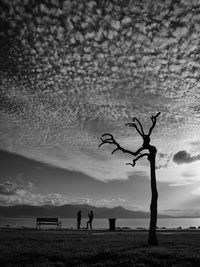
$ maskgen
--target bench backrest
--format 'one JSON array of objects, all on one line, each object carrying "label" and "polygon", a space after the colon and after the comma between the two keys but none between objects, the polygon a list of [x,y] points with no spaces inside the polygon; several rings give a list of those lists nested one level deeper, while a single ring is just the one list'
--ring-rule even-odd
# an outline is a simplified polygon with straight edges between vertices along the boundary
[{"label": "bench backrest", "polygon": [[37,222],[58,222],[58,218],[36,218]]}]

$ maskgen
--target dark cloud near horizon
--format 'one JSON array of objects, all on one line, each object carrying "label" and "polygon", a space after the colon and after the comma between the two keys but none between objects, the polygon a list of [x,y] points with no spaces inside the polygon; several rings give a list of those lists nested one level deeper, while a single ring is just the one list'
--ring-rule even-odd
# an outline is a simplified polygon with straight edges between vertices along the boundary
[{"label": "dark cloud near horizon", "polygon": [[173,162],[175,162],[177,164],[182,164],[186,163],[186,164],[194,162],[198,160],[200,160],[200,155],[191,156],[191,154],[184,150],[177,152],[173,157]]}]

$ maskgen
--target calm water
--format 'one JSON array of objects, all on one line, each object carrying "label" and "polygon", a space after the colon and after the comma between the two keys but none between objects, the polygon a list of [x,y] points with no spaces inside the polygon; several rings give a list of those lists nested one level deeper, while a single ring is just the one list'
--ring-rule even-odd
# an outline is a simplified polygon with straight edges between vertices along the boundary
[{"label": "calm water", "polygon": [[[161,227],[172,228],[176,228],[180,226],[183,228],[196,227],[200,226],[200,218],[177,218],[171,219],[158,219],[157,227]],[[6,227],[4,226],[8,225],[11,227],[35,227],[36,225],[36,219],[34,218],[7,218],[1,217],[0,220],[0,227]],[[116,227],[128,227],[134,229],[138,227],[147,228],[148,230],[149,224],[149,219],[141,219],[137,218],[139,219],[117,219],[116,222]],[[93,224],[93,228],[100,229],[108,229],[109,225],[108,219],[94,219]],[[76,219],[61,218],[62,224],[62,228],[76,228]],[[81,227],[85,227],[86,225],[87,219],[82,219],[81,226]],[[49,228],[55,226],[42,226],[42,227],[46,228],[45,227]]]}]

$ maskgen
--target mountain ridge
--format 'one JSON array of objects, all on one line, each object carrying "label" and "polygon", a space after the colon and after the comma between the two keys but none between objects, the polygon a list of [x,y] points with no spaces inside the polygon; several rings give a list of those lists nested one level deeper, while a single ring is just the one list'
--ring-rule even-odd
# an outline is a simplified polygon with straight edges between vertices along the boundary
[{"label": "mountain ridge", "polygon": [[[76,217],[78,210],[82,210],[82,217],[87,219],[87,215],[90,210],[93,210],[95,218],[109,218],[113,217],[118,218],[150,218],[150,212],[136,211],[129,210],[121,206],[111,208],[103,207],[97,207],[86,204],[64,204],[66,205],[57,206],[45,205],[41,206],[25,205],[1,206],[0,207],[0,216],[3,217],[53,217],[68,218],[72,218]],[[175,218],[172,216],[162,214],[158,214],[158,218]]]}]

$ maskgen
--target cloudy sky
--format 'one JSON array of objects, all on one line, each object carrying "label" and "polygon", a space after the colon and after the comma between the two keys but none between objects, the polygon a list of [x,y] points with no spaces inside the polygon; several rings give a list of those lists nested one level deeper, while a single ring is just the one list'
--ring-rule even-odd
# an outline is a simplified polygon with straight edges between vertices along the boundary
[{"label": "cloudy sky", "polygon": [[149,166],[147,160],[138,161],[135,167],[124,165],[132,159],[119,151],[111,156],[112,147],[109,145],[99,148],[100,136],[106,132],[112,133],[125,148],[136,150],[142,143],[135,129],[123,126],[135,116],[141,121],[146,132],[151,125],[150,116],[160,111],[156,127],[153,131],[151,141],[157,148],[157,177],[159,197],[159,212],[171,213],[191,212],[199,209],[200,201],[200,89],[200,34],[199,21],[200,1],[195,0],[151,0],[46,0],[42,1],[14,0],[2,0],[0,6],[0,143],[0,205],[10,205],[22,203],[40,205],[44,204],[87,203],[99,206],[115,206],[120,205],[136,210],[149,210],[150,196]]}]

